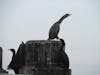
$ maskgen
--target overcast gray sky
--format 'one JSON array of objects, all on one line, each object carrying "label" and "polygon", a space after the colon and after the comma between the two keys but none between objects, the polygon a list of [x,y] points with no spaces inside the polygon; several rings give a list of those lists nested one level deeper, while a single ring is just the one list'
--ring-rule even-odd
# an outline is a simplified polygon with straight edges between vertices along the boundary
[{"label": "overcast gray sky", "polygon": [[66,42],[66,52],[68,53],[70,60],[70,67],[72,70],[72,74],[75,75],[100,75],[100,31],[100,0],[56,0],[0,0],[0,46],[3,47],[3,68],[5,69],[8,67],[7,66],[11,60],[12,55],[10,51],[6,50],[10,48],[15,48],[17,52],[17,50],[19,45],[23,40],[25,42],[29,40],[42,40],[42,39],[46,40],[48,37],[49,28],[53,25],[53,23],[57,21],[62,16],[66,13],[68,13],[72,14],[71,16],[65,19],[61,25],[61,29],[59,35],[59,37],[64,38]]}]

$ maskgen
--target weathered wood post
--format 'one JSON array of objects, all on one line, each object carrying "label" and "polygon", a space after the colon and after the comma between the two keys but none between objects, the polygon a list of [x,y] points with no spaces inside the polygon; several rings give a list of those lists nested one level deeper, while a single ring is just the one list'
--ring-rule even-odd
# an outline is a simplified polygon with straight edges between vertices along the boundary
[{"label": "weathered wood post", "polygon": [[61,48],[62,44],[61,41],[49,40],[33,40],[31,41],[27,41],[25,45],[25,50],[24,50],[26,55],[25,56],[25,65],[19,69],[19,73],[25,74],[40,75],[71,75],[71,71],[72,70],[68,69],[61,67],[58,63],[60,62],[57,62],[57,59],[61,60],[58,58],[56,57],[58,57],[58,53]]},{"label": "weathered wood post", "polygon": [[0,71],[2,68],[2,48],[0,46]]}]

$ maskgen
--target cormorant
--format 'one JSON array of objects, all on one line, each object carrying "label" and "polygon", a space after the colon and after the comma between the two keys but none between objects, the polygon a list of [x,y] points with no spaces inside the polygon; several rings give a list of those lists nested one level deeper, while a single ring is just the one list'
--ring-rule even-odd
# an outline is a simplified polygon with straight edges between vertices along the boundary
[{"label": "cormorant", "polygon": [[10,49],[8,50],[12,51],[13,54],[12,59],[9,65],[8,64],[8,69],[13,69],[16,74],[19,74],[19,70],[25,63],[25,46],[24,42],[22,42],[19,47],[17,53],[15,53],[15,49]]},{"label": "cormorant", "polygon": [[53,39],[57,38],[58,39],[59,38],[58,35],[60,29],[60,25],[63,20],[67,17],[71,15],[72,14],[66,14],[63,16],[55,23],[53,25],[50,29],[49,32],[49,38],[47,39]]},{"label": "cormorant", "polygon": [[68,56],[65,52],[64,49],[65,51],[64,47],[65,49],[65,43],[63,39],[60,39],[60,40],[62,43],[62,45],[58,54],[58,61],[56,62],[58,62],[63,65],[61,66],[68,69],[69,67],[69,60]]},{"label": "cormorant", "polygon": [[10,50],[13,54],[12,59],[9,65],[8,64],[8,69],[13,69],[16,74],[18,74],[18,70],[16,66],[17,65],[12,65],[16,63],[15,62],[14,59],[15,61],[15,56],[16,54],[15,49],[11,48],[13,49],[7,49]]}]

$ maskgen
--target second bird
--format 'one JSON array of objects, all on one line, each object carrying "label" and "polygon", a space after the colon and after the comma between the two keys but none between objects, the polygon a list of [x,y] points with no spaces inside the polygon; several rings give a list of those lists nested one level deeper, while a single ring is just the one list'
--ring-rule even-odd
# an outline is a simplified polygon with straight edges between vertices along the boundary
[{"label": "second bird", "polygon": [[49,36],[48,40],[57,38],[58,39],[59,39],[58,34],[60,30],[60,25],[65,18],[69,16],[70,16],[70,14],[66,14],[63,16],[55,23],[53,25],[50,29],[49,32]]}]

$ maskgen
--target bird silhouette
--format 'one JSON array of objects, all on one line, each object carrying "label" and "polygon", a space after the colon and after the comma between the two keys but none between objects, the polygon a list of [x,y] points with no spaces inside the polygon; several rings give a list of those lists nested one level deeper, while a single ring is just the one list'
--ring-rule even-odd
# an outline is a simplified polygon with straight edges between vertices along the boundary
[{"label": "bird silhouette", "polygon": [[65,44],[64,40],[60,38],[60,40],[62,43],[62,45],[59,51],[58,55],[57,62],[62,64],[62,68],[63,67],[68,69],[69,67],[69,60],[68,56],[65,52],[65,51],[64,47],[65,49]]},{"label": "bird silhouette", "polygon": [[13,69],[16,74],[19,74],[19,70],[25,63],[25,46],[24,42],[22,42],[19,47],[17,52],[16,54],[15,49],[9,49],[13,54],[12,59],[9,65],[8,64],[8,69]]},{"label": "bird silhouette", "polygon": [[11,48],[13,49],[7,49],[11,51],[13,55],[12,58],[12,59],[9,65],[8,64],[8,69],[13,69],[16,74],[18,74],[18,70],[15,65],[12,64],[16,64],[15,63],[14,59],[15,61],[15,56],[16,54],[15,49]]},{"label": "bird silhouette", "polygon": [[65,18],[71,15],[72,14],[66,14],[60,18],[57,22],[53,24],[53,27],[52,25],[49,31],[49,36],[48,40],[57,38],[58,39],[59,39],[58,34],[60,30],[60,25]]}]

